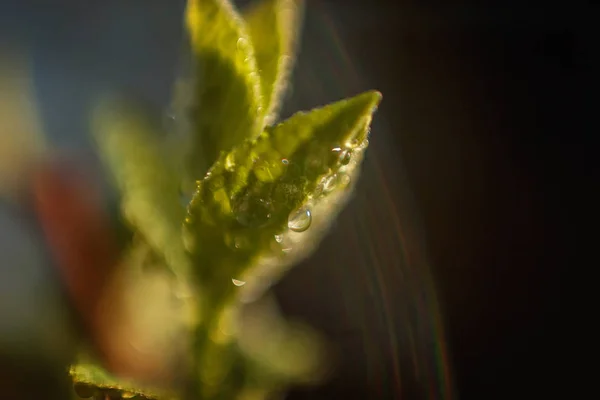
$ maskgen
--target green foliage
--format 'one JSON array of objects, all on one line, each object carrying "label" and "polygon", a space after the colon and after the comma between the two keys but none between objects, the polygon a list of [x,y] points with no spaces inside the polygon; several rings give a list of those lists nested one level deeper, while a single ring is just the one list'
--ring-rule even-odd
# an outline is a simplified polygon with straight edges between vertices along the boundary
[{"label": "green foliage", "polygon": [[164,392],[142,388],[136,383],[119,378],[113,376],[92,362],[81,362],[76,365],[72,366],[69,372],[75,382],[74,388],[77,395],[83,398],[90,398],[97,394],[102,394],[114,397],[119,396],[124,399],[132,399],[137,400],[150,399],[173,400],[178,398],[172,393]]},{"label": "green foliage", "polygon": [[188,262],[180,239],[181,225],[185,212],[179,198],[179,177],[164,152],[157,126],[144,110],[121,99],[109,99],[98,108],[93,123],[93,130],[97,139],[99,149],[105,163],[113,174],[121,196],[121,207],[123,215],[132,228],[145,239],[157,253],[166,259],[169,266],[182,275],[187,275]]},{"label": "green foliage", "polygon": [[277,118],[277,114],[281,101],[281,97],[286,88],[287,80],[293,66],[297,42],[299,24],[303,13],[303,3],[296,0],[264,0],[254,4],[244,15],[249,34],[254,47],[257,66],[260,75],[263,104],[266,115],[265,125],[269,125]]},{"label": "green foliage", "polygon": [[222,152],[231,150],[234,146],[247,138],[255,138],[260,132],[263,124],[264,116],[260,78],[256,64],[253,46],[241,17],[227,0],[189,0],[186,12],[186,24],[191,44],[197,73],[194,84],[194,93],[196,97],[190,109],[193,127],[192,143],[188,168],[188,174],[192,179],[201,177]]},{"label": "green foliage", "polygon": [[[184,169],[178,169],[164,135],[145,111],[126,102],[110,101],[100,108],[93,123],[99,149],[122,197],[121,212],[138,239],[129,245],[129,252],[136,252],[136,245],[151,249],[163,268],[173,273],[176,290],[185,290],[191,306],[171,313],[193,313],[195,318],[173,318],[174,323],[185,323],[181,334],[193,338],[191,378],[196,384],[183,396],[207,399],[263,398],[294,383],[309,383],[317,379],[324,361],[321,341],[315,333],[298,324],[283,322],[265,292],[293,264],[311,252],[343,205],[355,182],[368,140],[370,120],[382,96],[374,90],[307,112],[300,112],[273,126],[293,62],[302,7],[298,0],[262,0],[241,16],[227,0],[189,0],[185,19],[194,58],[196,75],[188,85],[195,94],[185,113],[191,115],[189,141],[179,143],[187,153]],[[71,368],[74,382],[167,399],[168,395],[140,389],[143,385],[112,376],[89,359]],[[180,202],[180,187],[195,181],[195,191],[186,209]],[[126,265],[140,281],[144,273],[141,265]],[[126,258],[124,264],[136,263]]]},{"label": "green foliage", "polygon": [[[198,189],[189,207],[186,228],[187,246],[201,257],[197,265],[202,268],[201,275],[203,279],[213,279],[216,274],[231,278],[245,275],[257,259],[275,251],[281,252],[283,247],[275,238],[282,241],[288,232],[301,232],[310,226],[313,216],[310,208],[316,207],[332,193],[343,189],[348,183],[356,165],[352,158],[360,156],[365,147],[370,117],[380,98],[378,92],[368,92],[348,100],[344,100],[307,113],[301,112],[281,123],[264,131],[257,139],[247,141],[219,159],[205,179],[199,181]],[[289,216],[294,211],[299,213],[296,218]]]}]

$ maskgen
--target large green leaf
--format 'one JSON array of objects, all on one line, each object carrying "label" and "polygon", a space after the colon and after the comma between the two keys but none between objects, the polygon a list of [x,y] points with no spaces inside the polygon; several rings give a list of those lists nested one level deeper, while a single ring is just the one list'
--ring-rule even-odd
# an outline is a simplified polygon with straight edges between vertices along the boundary
[{"label": "large green leaf", "polygon": [[202,178],[207,170],[218,158],[222,152],[227,152],[247,138],[254,138],[262,131],[264,115],[259,76],[252,43],[246,30],[244,22],[228,0],[189,0],[186,12],[186,24],[190,39],[196,70],[194,94],[195,98],[190,110],[191,116],[192,143],[187,168],[187,182]]},{"label": "large green leaf", "polygon": [[295,60],[298,34],[303,13],[303,2],[296,0],[264,0],[258,2],[245,12],[244,16],[254,47],[260,77],[264,108],[266,113],[266,124],[270,124],[275,121],[286,85]]},{"label": "large green leaf", "polygon": [[[303,244],[316,236],[337,213],[339,207],[321,207],[330,204],[341,193],[348,193],[345,189],[355,173],[367,144],[367,138],[371,116],[380,100],[379,92],[371,91],[307,113],[298,113],[282,123],[265,131],[256,139],[248,141],[220,159],[201,182],[188,210],[189,217],[186,226],[186,241],[188,248],[198,258],[202,279],[215,279],[219,281],[234,279],[244,280],[260,259],[276,254],[282,257],[292,251],[288,245],[293,244],[302,255],[310,250]],[[318,227],[309,233],[301,233],[310,226]],[[280,259],[276,264],[289,264]],[[316,211],[325,213],[320,216]]]},{"label": "large green leaf", "polygon": [[93,129],[104,161],[112,173],[114,177],[121,195],[121,207],[123,215],[135,231],[139,233],[155,252],[164,257],[169,267],[182,278],[187,278],[189,265],[181,239],[181,229],[185,214],[185,210],[179,198],[179,180],[168,158],[168,154],[163,153],[163,144],[155,123],[147,112],[135,107],[130,103],[120,100],[110,100],[98,107],[94,120]]},{"label": "large green leaf", "polygon": [[[211,339],[214,335],[222,337],[223,321],[239,307],[239,299],[243,302],[253,300],[284,272],[284,268],[309,254],[336,215],[348,195],[351,182],[356,176],[367,144],[370,120],[382,96],[377,92],[371,91],[307,113],[298,113],[282,123],[268,129],[255,139],[247,141],[227,154],[223,154],[204,179],[198,183],[197,191],[190,203],[185,231],[186,247],[195,259],[200,282],[211,282],[205,289],[203,335],[199,343],[200,377],[205,380],[233,379],[230,371],[240,366],[233,354],[232,337],[217,340]],[[296,371],[283,364],[273,363],[268,359],[281,350],[266,349],[256,341],[256,351],[244,350],[250,362],[243,368],[264,368],[266,362],[273,368],[257,379],[268,386],[284,380],[301,377],[293,375],[306,371],[301,368]],[[217,379],[211,366],[218,364],[222,361]]]}]

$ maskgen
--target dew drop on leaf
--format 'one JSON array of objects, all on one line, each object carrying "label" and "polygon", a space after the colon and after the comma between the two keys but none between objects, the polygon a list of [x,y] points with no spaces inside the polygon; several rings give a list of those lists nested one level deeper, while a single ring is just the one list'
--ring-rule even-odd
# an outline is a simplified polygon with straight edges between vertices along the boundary
[{"label": "dew drop on leaf", "polygon": [[232,279],[232,282],[234,285],[239,287],[244,285],[247,283],[244,281],[239,280],[235,279]]},{"label": "dew drop on leaf", "polygon": [[343,150],[340,155],[339,157],[339,161],[341,165],[348,165],[351,159],[351,151],[347,150]]},{"label": "dew drop on leaf", "polygon": [[247,51],[248,45],[248,41],[246,38],[240,37],[237,42],[237,49],[240,51]]},{"label": "dew drop on leaf", "polygon": [[291,213],[288,220],[288,226],[292,231],[297,232],[303,232],[307,230],[310,226],[312,221],[312,217],[311,210],[306,205]]},{"label": "dew drop on leaf", "polygon": [[274,237],[276,242],[278,243],[282,243],[283,239],[283,235],[275,235]]},{"label": "dew drop on leaf", "polygon": [[235,237],[233,244],[235,249],[240,249],[248,247],[248,242],[246,238],[244,237],[237,237],[236,239]]},{"label": "dew drop on leaf", "polygon": [[344,187],[349,185],[351,181],[351,179],[349,175],[343,175],[340,180],[342,185],[344,186]]},{"label": "dew drop on leaf", "polygon": [[328,193],[332,191],[336,186],[338,181],[338,177],[337,174],[333,174],[325,177],[322,182],[322,189],[324,193]]},{"label": "dew drop on leaf", "polygon": [[284,165],[288,165],[289,164],[289,160],[285,158],[284,157],[281,161]]}]

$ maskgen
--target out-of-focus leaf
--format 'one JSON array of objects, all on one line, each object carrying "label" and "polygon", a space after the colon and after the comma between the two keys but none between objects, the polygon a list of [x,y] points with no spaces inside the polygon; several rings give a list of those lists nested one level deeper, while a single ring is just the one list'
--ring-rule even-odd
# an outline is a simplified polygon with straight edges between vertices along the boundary
[{"label": "out-of-focus leaf", "polygon": [[[152,389],[148,390],[140,388],[138,383],[125,380],[112,375],[94,363],[81,362],[71,367],[69,373],[74,383],[75,390],[78,392],[103,394],[108,395],[118,395],[122,398],[173,400],[179,399],[175,394],[158,389]],[[101,399],[106,397],[97,397]]]},{"label": "out-of-focus leaf", "polygon": [[247,138],[255,138],[263,128],[264,115],[259,77],[252,43],[246,30],[245,23],[228,0],[189,0],[186,11],[186,24],[191,43],[196,72],[194,93],[195,97],[190,110],[192,139],[187,168],[187,181],[194,181],[203,177],[208,168],[216,161],[222,152],[228,152]]},{"label": "out-of-focus leaf", "polygon": [[156,253],[164,257],[169,267],[182,278],[187,277],[189,265],[181,239],[181,228],[186,211],[179,200],[179,182],[171,164],[162,150],[162,146],[157,127],[145,112],[135,108],[129,103],[118,101],[111,101],[99,107],[95,116],[93,127],[102,157],[114,176],[122,197],[121,207],[124,215],[135,231],[139,232]]},{"label": "out-of-focus leaf", "polygon": [[297,45],[298,32],[303,14],[303,2],[299,0],[264,0],[258,2],[243,14],[254,46],[258,70],[261,80],[261,87],[266,118],[265,124],[271,124],[277,118],[282,96],[286,87],[289,76],[295,61],[295,53]]},{"label": "out-of-focus leaf", "polygon": [[127,250],[112,282],[103,288],[105,296],[98,308],[99,320],[95,327],[94,349],[100,349],[101,359],[96,359],[85,351],[80,351],[77,362],[70,370],[76,384],[91,385],[105,390],[141,393],[149,397],[153,394],[174,392],[181,378],[186,375],[189,367],[192,336],[190,330],[196,326],[192,321],[198,311],[192,308],[195,304],[176,297],[177,278],[166,269],[162,259],[154,254],[147,244],[139,240],[134,240]]},{"label": "out-of-focus leaf", "polygon": [[306,383],[317,380],[321,377],[326,364],[323,356],[322,341],[312,330],[300,324],[287,322],[281,317],[274,298],[270,296],[265,296],[258,301],[246,306],[240,318],[239,346],[252,366],[249,371],[253,376],[254,385],[269,389],[280,384],[287,384],[291,381],[301,381]]},{"label": "out-of-focus leaf", "polygon": [[[256,273],[251,269],[261,260],[276,256],[275,265],[287,264],[287,254],[294,250],[306,256],[308,250],[303,242],[313,240],[317,233],[329,223],[339,210],[335,207],[325,207],[336,194],[345,193],[365,150],[371,117],[380,100],[380,93],[372,91],[306,113],[302,112],[266,131],[258,139],[248,141],[220,159],[201,183],[188,209],[186,232],[188,248],[197,255],[205,279],[249,281]],[[255,285],[251,281],[240,290]],[[319,229],[304,233],[311,226]]]}]

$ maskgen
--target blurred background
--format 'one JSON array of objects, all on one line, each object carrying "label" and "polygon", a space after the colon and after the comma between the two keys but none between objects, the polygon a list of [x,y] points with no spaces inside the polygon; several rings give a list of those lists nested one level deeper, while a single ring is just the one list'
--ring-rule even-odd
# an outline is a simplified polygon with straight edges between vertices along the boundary
[{"label": "blurred background", "polygon": [[[382,91],[384,99],[374,120],[371,144],[356,194],[314,256],[299,265],[274,289],[285,314],[302,318],[327,335],[336,346],[337,364],[327,385],[291,392],[289,399],[382,399],[501,398],[518,394],[539,396],[559,390],[567,367],[558,361],[566,353],[565,342],[548,326],[568,323],[561,278],[574,261],[570,246],[576,243],[577,203],[581,197],[581,182],[594,183],[585,140],[592,129],[588,79],[588,43],[592,36],[592,5],[574,3],[537,6],[516,2],[308,0],[299,59],[281,118],[372,88]],[[26,1],[4,0],[0,3],[0,30],[2,42],[26,49],[32,61],[34,89],[40,109],[42,125],[52,146],[94,158],[89,140],[89,112],[94,96],[109,89],[128,88],[167,111],[174,77],[181,70],[183,0]],[[0,226],[3,253],[20,241],[13,225],[3,220]],[[3,260],[2,282],[18,278],[8,273]],[[39,256],[39,272],[52,266]],[[9,289],[2,285],[5,305]]]}]

